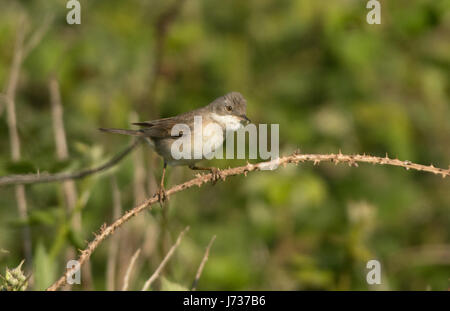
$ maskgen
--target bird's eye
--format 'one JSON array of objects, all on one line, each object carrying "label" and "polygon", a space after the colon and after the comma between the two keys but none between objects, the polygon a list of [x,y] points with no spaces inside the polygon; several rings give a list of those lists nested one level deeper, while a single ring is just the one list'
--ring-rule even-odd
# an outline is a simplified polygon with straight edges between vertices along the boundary
[{"label": "bird's eye", "polygon": [[226,106],[227,111],[232,111],[232,106]]}]

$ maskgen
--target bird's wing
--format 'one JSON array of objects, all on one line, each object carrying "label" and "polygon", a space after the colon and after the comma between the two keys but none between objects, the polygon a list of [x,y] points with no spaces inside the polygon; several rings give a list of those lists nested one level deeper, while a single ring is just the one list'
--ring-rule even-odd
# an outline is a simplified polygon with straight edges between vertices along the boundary
[{"label": "bird's wing", "polygon": [[[200,114],[204,108],[201,108],[172,117],[164,118],[155,120],[133,123],[133,125],[144,127],[141,131],[145,133],[146,136],[158,138],[162,138],[175,137],[171,135],[171,131],[174,125],[179,124],[185,124],[191,126],[194,122],[194,117]],[[178,136],[179,138],[182,134]]]},{"label": "bird's wing", "polygon": [[182,123],[189,124],[190,122],[189,118],[185,119],[180,118],[180,116],[172,117],[154,120],[135,123],[132,125],[137,125],[145,128],[141,129],[145,136],[156,138],[160,138],[179,137],[183,135],[175,136],[171,136],[171,132],[174,125]]},{"label": "bird's wing", "polygon": [[131,123],[134,125],[145,127],[154,127],[160,125],[168,124],[172,124],[175,119],[175,117],[168,117],[170,118],[165,118],[154,120],[141,122]]}]

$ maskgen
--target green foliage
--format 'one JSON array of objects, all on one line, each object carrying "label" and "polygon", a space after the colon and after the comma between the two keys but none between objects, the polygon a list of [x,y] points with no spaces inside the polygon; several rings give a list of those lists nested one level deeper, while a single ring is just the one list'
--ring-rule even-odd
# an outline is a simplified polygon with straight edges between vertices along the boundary
[{"label": "green foliage", "polygon": [[25,291],[28,286],[28,278],[24,274],[22,270],[22,266],[24,262],[23,260],[16,268],[10,269],[6,268],[5,276],[0,275],[0,291]]},{"label": "green foliage", "polygon": [[34,288],[37,290],[44,290],[50,286],[53,283],[57,276],[58,270],[58,266],[54,260],[50,256],[45,247],[43,243],[39,241],[36,246],[36,249],[34,255]]},{"label": "green foliage", "polygon": [[[197,108],[230,91],[240,91],[248,100],[248,117],[255,123],[280,123],[280,154],[288,154],[298,148],[305,153],[363,153],[393,157],[447,168],[450,157],[450,6],[448,0],[382,1],[382,25],[367,25],[365,1],[268,0],[204,0],[186,1],[168,31],[158,81],[152,92],[156,40],[155,21],[173,1],[82,1],[82,25],[66,24],[64,0],[0,1],[0,89],[4,89],[9,72],[20,13],[26,14],[29,31],[37,29],[48,12],[56,16],[51,28],[22,65],[16,102],[22,161],[11,162],[6,113],[0,114],[0,175],[68,171],[100,165],[129,143],[129,138],[99,133],[98,127],[128,127],[131,122],[165,117]],[[123,236],[117,240],[108,239],[90,259],[94,289],[104,289],[109,243],[119,243],[118,272],[122,274],[135,250],[142,247],[142,261],[129,288],[136,288],[153,273],[181,228],[190,225],[191,230],[166,268],[157,288],[175,290],[192,283],[205,246],[215,233],[217,238],[199,283],[199,290],[287,290],[310,289],[367,290],[365,263],[372,258],[382,262],[383,289],[404,290],[447,289],[450,266],[443,259],[449,251],[450,206],[449,179],[396,168],[361,164],[359,168],[328,164],[305,164],[230,178],[223,182],[182,192],[171,198],[165,211],[155,204],[153,212],[141,214],[115,233]],[[102,224],[113,219],[112,176],[116,177],[121,196],[122,212],[142,201],[141,192],[150,197],[161,174],[161,161],[145,145],[107,172],[76,181],[77,197],[75,211],[67,211],[63,184],[27,185],[28,219],[19,222],[14,187],[0,187],[0,248],[10,250],[8,256],[0,256],[0,267],[15,264],[23,258],[21,227],[32,224],[34,289],[44,289],[63,273],[68,249],[82,249]],[[66,133],[70,156],[67,161],[57,161],[47,82],[53,73],[60,82]],[[166,188],[191,178],[194,174],[185,167],[169,168]],[[244,164],[242,160],[215,160],[208,163],[222,168]],[[141,173],[144,181],[136,181],[136,172]],[[75,223],[81,216],[81,230]]]},{"label": "green foliage", "polygon": [[167,278],[163,277],[161,279],[161,290],[164,291],[185,291],[189,290],[187,287],[176,283],[168,280]]}]

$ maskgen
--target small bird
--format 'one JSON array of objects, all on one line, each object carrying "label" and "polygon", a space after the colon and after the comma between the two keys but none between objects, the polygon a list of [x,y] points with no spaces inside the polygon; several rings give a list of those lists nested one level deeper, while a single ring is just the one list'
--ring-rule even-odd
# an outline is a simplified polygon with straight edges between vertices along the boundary
[{"label": "small bird", "polygon": [[[162,176],[158,193],[160,202],[163,202],[166,198],[164,183],[165,174],[167,165],[175,166],[180,165],[186,165],[193,170],[208,170],[212,173],[215,180],[221,177],[218,169],[214,167],[197,167],[195,163],[208,157],[216,149],[211,147],[211,151],[208,155],[202,152],[200,157],[181,158],[174,156],[172,147],[174,142],[188,134],[183,131],[173,132],[174,127],[181,124],[187,126],[190,131],[190,138],[193,143],[188,145],[190,148],[189,153],[194,154],[196,148],[202,148],[206,145],[211,146],[221,146],[225,140],[228,132],[238,131],[237,130],[250,122],[246,115],[246,101],[240,92],[232,92],[216,99],[206,106],[172,117],[135,123],[132,124],[143,127],[137,130],[106,128],[100,128],[101,131],[140,137],[144,138],[164,160]],[[202,133],[195,132],[200,129],[195,125],[200,116]],[[201,134],[201,139],[200,144],[193,142],[197,134]]]}]

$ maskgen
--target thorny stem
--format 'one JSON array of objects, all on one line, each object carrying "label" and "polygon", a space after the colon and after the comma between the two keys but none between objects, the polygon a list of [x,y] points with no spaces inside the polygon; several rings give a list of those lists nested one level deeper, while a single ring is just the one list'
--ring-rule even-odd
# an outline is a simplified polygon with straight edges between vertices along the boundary
[{"label": "thorny stem", "polygon": [[[315,166],[321,162],[347,163],[350,166],[358,166],[357,162],[384,165],[399,166],[408,169],[428,172],[440,175],[444,178],[450,175],[450,169],[443,169],[434,167],[433,165],[427,166],[397,159],[384,158],[366,155],[323,154],[301,154],[296,152],[291,155],[270,161],[253,164],[248,163],[247,165],[238,167],[225,169],[221,171],[221,179],[224,180],[229,176],[242,175],[246,175],[250,172],[265,170],[276,165],[286,166],[288,164],[297,164],[307,162],[313,162]],[[80,266],[88,259],[99,245],[118,228],[134,216],[158,202],[158,193],[152,196],[141,204],[128,211],[121,217],[108,226],[105,224],[101,227],[100,231],[82,252],[78,259]],[[215,181],[214,173],[207,173],[209,174],[198,175],[194,178],[181,184],[176,185],[165,192],[168,197],[176,193],[196,186],[200,187],[204,184]],[[66,283],[66,276],[71,275],[76,272],[76,267],[67,270],[65,274],[46,290],[52,291],[56,290]]]}]

